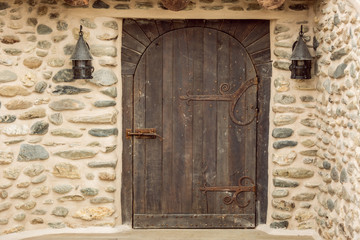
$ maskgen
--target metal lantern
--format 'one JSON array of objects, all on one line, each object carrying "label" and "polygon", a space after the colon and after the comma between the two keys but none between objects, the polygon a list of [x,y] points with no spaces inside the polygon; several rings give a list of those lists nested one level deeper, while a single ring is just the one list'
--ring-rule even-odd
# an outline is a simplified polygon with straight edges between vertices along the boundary
[{"label": "metal lantern", "polygon": [[301,30],[299,34],[299,36],[297,40],[293,45],[293,51],[290,59],[291,59],[292,63],[289,68],[291,72],[291,79],[311,79],[311,67],[312,63],[311,62],[312,58],[304,40],[303,39],[303,28],[301,25]]},{"label": "metal lantern", "polygon": [[93,69],[91,60],[93,60],[93,58],[91,55],[89,46],[83,38],[82,26],[80,24],[79,38],[74,50],[74,51],[71,57],[73,68],[72,66],[73,72],[73,79],[92,79],[92,72],[95,70]]}]

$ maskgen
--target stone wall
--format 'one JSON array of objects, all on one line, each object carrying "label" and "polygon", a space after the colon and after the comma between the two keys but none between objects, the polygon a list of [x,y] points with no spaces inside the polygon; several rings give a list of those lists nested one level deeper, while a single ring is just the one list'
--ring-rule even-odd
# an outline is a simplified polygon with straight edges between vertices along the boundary
[{"label": "stone wall", "polygon": [[316,111],[315,115],[317,120],[315,124],[318,131],[316,138],[316,145],[318,149],[317,158],[318,174],[323,178],[318,188],[320,192],[317,197],[318,204],[316,218],[319,228],[318,232],[325,239],[358,239],[360,235],[359,209],[360,199],[359,183],[360,169],[360,140],[359,95],[360,91],[359,74],[360,61],[359,54],[359,47],[360,21],[356,8],[347,1],[332,1],[324,0],[318,2],[314,31],[320,44],[317,54],[319,68],[317,74],[320,80],[317,86]]},{"label": "stone wall", "polygon": [[[312,46],[313,26],[312,1],[288,0],[280,9],[271,11],[262,10],[255,0],[206,0],[192,1],[185,11],[173,12],[167,10],[157,1],[126,1],[104,0],[90,1],[90,7],[73,8],[57,0],[16,0],[9,3],[5,1],[0,2],[0,161],[0,230],[1,234],[33,229],[100,226],[121,226],[120,198],[121,158],[122,139],[121,126],[121,75],[120,58],[122,21],[118,17],[145,18],[196,18],[271,19],[271,42],[273,65],[269,161],[269,206],[268,223],[274,228],[304,229],[317,227],[314,221],[318,174],[313,171],[317,168],[316,151],[316,77],[308,81],[292,81],[288,69],[292,43],[296,40],[301,23],[305,26],[307,43]],[[89,43],[94,59],[95,72],[93,80],[72,80],[70,56],[76,42],[80,23],[84,26],[84,36]]]}]

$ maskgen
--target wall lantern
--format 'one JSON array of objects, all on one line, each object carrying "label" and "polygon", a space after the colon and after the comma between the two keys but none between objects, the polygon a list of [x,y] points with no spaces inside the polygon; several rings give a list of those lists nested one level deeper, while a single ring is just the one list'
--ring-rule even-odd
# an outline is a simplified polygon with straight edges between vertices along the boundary
[{"label": "wall lantern", "polygon": [[312,63],[311,62],[312,58],[304,40],[303,39],[303,26],[301,26],[301,30],[299,34],[299,36],[297,40],[293,45],[292,49],[293,51],[290,59],[292,63],[289,68],[291,72],[291,79],[311,79],[311,67]]},{"label": "wall lantern", "polygon": [[92,66],[91,60],[93,60],[93,58],[91,55],[89,46],[83,38],[82,26],[80,24],[79,38],[76,45],[73,53],[71,57],[73,68],[72,66],[73,72],[73,79],[92,79],[92,72],[95,70]]}]

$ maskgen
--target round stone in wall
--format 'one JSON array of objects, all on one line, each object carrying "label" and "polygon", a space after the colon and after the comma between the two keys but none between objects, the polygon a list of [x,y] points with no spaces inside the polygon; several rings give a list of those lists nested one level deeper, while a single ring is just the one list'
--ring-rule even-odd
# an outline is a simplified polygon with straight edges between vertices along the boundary
[{"label": "round stone in wall", "polygon": [[23,64],[27,67],[31,69],[35,69],[41,66],[42,62],[42,60],[36,57],[29,57],[25,59],[24,58]]},{"label": "round stone in wall", "polygon": [[54,101],[49,104],[49,106],[52,110],[56,111],[73,110],[80,110],[85,108],[85,104],[84,103],[79,101],[80,100],[72,99],[61,99],[63,100]]},{"label": "round stone in wall", "polygon": [[53,30],[48,26],[43,24],[39,24],[37,27],[37,33],[40,35],[46,35],[52,33]]},{"label": "round stone in wall", "polygon": [[45,81],[41,81],[36,83],[34,91],[37,93],[42,93],[46,90],[47,86],[47,83]]},{"label": "round stone in wall", "polygon": [[49,158],[49,154],[43,146],[39,145],[22,144],[20,147],[20,151],[18,157],[18,161],[28,161],[41,160],[45,160]]},{"label": "round stone in wall", "polygon": [[74,188],[70,185],[65,184],[63,185],[58,185],[54,186],[52,190],[57,193],[60,194],[65,194],[71,191]]},{"label": "round stone in wall", "polygon": [[11,71],[7,70],[3,70],[1,71],[0,72],[0,83],[4,83],[11,82],[17,80],[17,74]]},{"label": "round stone in wall", "polygon": [[98,86],[110,86],[114,84],[118,81],[117,77],[113,71],[109,69],[102,69],[95,71],[93,75],[93,79],[88,80],[92,83],[93,83]]}]

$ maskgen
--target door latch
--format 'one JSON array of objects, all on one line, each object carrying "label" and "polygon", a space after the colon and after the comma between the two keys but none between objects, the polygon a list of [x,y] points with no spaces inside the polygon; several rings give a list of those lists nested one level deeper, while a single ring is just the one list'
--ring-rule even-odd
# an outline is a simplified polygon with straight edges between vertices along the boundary
[{"label": "door latch", "polygon": [[134,136],[135,136],[136,139],[154,139],[157,137],[159,137],[161,141],[162,139],[162,137],[157,134],[155,128],[147,128],[143,129],[135,129],[134,133],[133,131],[132,133],[132,129],[126,129],[126,138],[129,139]]}]

